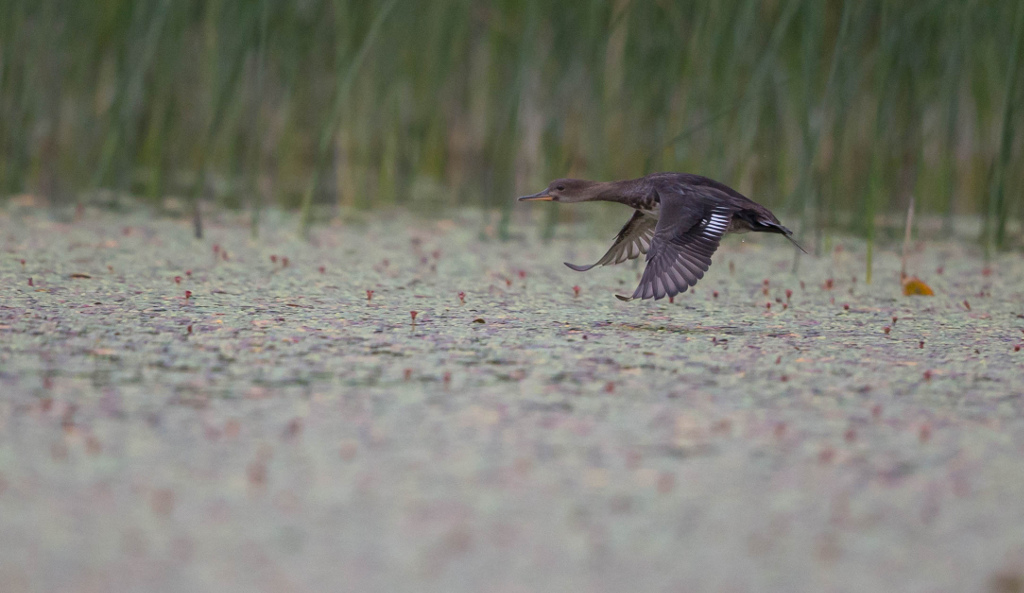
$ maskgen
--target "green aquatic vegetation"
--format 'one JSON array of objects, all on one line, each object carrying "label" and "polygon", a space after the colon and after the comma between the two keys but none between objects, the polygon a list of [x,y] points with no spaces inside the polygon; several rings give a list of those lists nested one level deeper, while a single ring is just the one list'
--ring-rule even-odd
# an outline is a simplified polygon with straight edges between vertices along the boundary
[{"label": "green aquatic vegetation", "polygon": [[[589,0],[567,4],[538,0],[481,4],[462,0],[422,2],[315,0],[298,2],[161,0],[4,0],[0,10],[0,202],[19,197],[60,205],[131,194],[173,212],[192,205],[197,233],[202,231],[199,201],[246,210],[257,234],[263,207],[296,208],[299,233],[332,216],[336,208],[386,209],[398,204],[425,212],[468,204],[502,210],[499,233],[507,232],[511,205],[503,196],[523,193],[542,180],[568,175],[597,179],[628,179],[661,170],[699,173],[721,180],[773,209],[788,207],[807,236],[840,230],[874,238],[875,219],[900,213],[912,194],[924,214],[985,215],[983,241],[1001,249],[1017,247],[1020,209],[1015,197],[1024,193],[1019,74],[1024,22],[1019,3],[952,0],[834,2],[738,0],[678,3]],[[548,235],[555,232],[556,214],[548,213]]]},{"label": "green aquatic vegetation", "polygon": [[1024,270],[1018,257],[997,256],[986,266],[979,249],[951,243],[912,243],[910,266],[936,290],[933,298],[902,296],[899,250],[876,242],[873,283],[864,283],[865,242],[837,236],[830,251],[792,268],[792,248],[772,239],[728,237],[703,281],[673,301],[620,303],[613,295],[633,288],[641,268],[628,264],[575,273],[560,263],[599,256],[607,242],[566,224],[546,243],[534,240],[541,231],[513,218],[507,243],[480,238],[485,221],[472,211],[433,221],[394,215],[310,229],[309,242],[295,237],[295,221],[266,210],[259,242],[252,241],[247,220],[222,213],[204,220],[209,243],[194,241],[188,222],[88,213],[74,225],[16,213],[0,213],[0,491],[0,581],[62,591],[84,582],[103,582],[107,590],[164,590],[314,588],[327,581],[354,589],[478,591],[532,582],[539,588],[681,587],[809,590],[838,575],[853,590],[981,589],[1019,577],[1019,526],[1024,518],[1024,400]]}]

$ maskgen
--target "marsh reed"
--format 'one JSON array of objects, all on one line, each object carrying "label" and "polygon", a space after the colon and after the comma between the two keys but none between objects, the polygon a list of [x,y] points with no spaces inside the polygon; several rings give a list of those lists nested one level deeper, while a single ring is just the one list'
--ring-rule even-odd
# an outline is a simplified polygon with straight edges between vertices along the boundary
[{"label": "marsh reed", "polygon": [[0,197],[31,193],[65,205],[101,192],[129,194],[156,204],[208,202],[252,211],[254,233],[265,206],[298,209],[304,230],[335,207],[384,208],[397,205],[424,211],[471,205],[506,213],[516,192],[533,191],[554,176],[625,178],[661,169],[698,172],[723,180],[772,207],[790,211],[806,232],[842,229],[873,240],[879,218],[903,212],[913,195],[921,215],[979,215],[984,221],[981,241],[998,249],[1014,243],[1006,222],[1021,216],[1019,196],[1024,188],[1020,60],[1024,3],[941,0],[646,2],[583,0],[579,2],[440,0],[425,2],[314,0],[96,0],[92,2],[1,0],[0,5]]}]

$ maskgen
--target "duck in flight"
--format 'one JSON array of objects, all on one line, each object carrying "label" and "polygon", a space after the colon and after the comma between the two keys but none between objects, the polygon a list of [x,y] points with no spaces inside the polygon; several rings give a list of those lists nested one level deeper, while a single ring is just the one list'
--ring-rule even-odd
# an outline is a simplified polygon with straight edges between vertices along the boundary
[{"label": "duck in flight", "polygon": [[603,182],[574,179],[556,179],[542,192],[520,197],[518,201],[549,201],[569,203],[592,201],[618,202],[634,209],[633,215],[621,229],[607,253],[594,264],[583,266],[565,263],[571,269],[582,272],[599,265],[617,264],[645,253],[647,264],[638,286],[630,297],[615,295],[622,300],[662,298],[684,292],[699,281],[711,265],[711,258],[723,236],[730,232],[765,232],[783,235],[802,251],[806,252],[792,237],[792,233],[767,209],[720,182],[699,175],[678,173],[656,173],[637,179]]}]

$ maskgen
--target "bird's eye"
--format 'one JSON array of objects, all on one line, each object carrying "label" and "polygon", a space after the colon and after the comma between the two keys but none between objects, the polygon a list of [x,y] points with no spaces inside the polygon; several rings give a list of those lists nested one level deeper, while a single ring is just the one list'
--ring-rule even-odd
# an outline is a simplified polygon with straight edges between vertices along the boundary
[{"label": "bird's eye", "polygon": [[564,191],[565,190],[565,186],[563,185],[558,185],[557,187],[556,185],[556,190],[560,191]]}]

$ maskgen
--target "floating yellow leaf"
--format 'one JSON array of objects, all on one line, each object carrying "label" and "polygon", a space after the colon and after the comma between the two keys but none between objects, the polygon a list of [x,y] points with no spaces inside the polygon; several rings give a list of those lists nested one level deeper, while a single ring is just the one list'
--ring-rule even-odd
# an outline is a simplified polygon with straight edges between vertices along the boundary
[{"label": "floating yellow leaf", "polygon": [[934,293],[930,286],[915,276],[911,276],[903,279],[903,294],[906,296],[922,295],[923,296],[933,296]]}]

